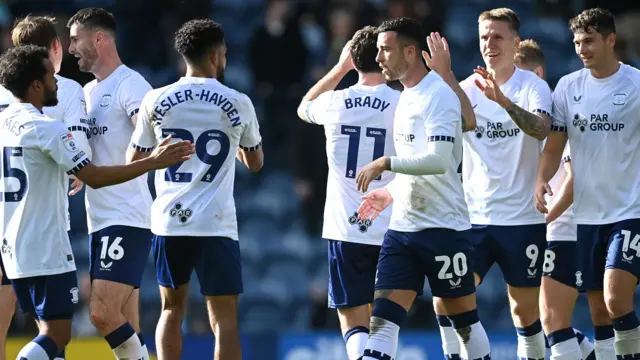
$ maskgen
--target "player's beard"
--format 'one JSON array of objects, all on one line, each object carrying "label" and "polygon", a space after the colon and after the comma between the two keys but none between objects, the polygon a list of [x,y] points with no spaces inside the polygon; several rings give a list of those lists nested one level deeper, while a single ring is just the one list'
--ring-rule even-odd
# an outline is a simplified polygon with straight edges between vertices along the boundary
[{"label": "player's beard", "polygon": [[58,104],[57,91],[56,89],[52,91],[48,89],[45,89],[45,92],[44,97],[45,95],[43,106],[49,107],[50,106],[55,106]]},{"label": "player's beard", "polygon": [[224,71],[225,71],[224,67],[220,66],[219,66],[216,72],[216,79],[221,83],[225,82],[224,81]]},{"label": "player's beard", "polygon": [[85,72],[90,72],[96,62],[98,57],[96,49],[87,47],[84,51],[81,52],[81,56],[78,62],[79,70]]}]

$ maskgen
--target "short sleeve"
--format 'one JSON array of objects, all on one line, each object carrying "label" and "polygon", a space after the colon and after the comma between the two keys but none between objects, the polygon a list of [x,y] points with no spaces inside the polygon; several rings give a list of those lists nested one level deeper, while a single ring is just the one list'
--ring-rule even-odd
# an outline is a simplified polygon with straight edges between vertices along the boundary
[{"label": "short sleeve", "polygon": [[143,152],[151,152],[157,144],[157,138],[155,137],[154,126],[155,115],[153,114],[153,110],[156,96],[155,98],[153,92],[149,92],[144,98],[141,104],[134,132],[132,133],[131,146],[138,151]]},{"label": "short sleeve", "polygon": [[243,103],[244,115],[247,120],[246,125],[240,139],[240,146],[243,150],[248,151],[255,151],[259,149],[261,145],[262,140],[261,135],[259,129],[259,125],[256,114],[255,109],[250,99],[245,96]]},{"label": "short sleeve", "polygon": [[545,115],[551,118],[552,110],[552,99],[551,90],[549,86],[546,81],[540,79],[536,76],[531,88],[529,92],[528,103],[529,108],[527,110],[533,113],[540,113]]},{"label": "short sleeve", "polygon": [[62,120],[74,137],[79,148],[85,150],[89,158],[91,157],[90,152],[91,150],[89,141],[91,134],[88,124],[88,115],[86,110],[86,106],[83,89],[79,84],[74,84],[75,89],[70,97],[62,115]]},{"label": "short sleeve", "polygon": [[461,128],[461,107],[460,102],[454,92],[448,88],[443,88],[437,93],[427,105],[424,110],[425,124],[427,138],[427,142],[444,141],[454,143],[457,130]]},{"label": "short sleeve", "polygon": [[152,88],[148,82],[141,76],[132,75],[126,78],[122,83],[119,90],[119,100],[122,107],[130,117],[137,114],[143,99],[148,92],[152,90]]},{"label": "short sleeve", "polygon": [[565,92],[565,82],[562,78],[558,83],[556,89],[553,93],[552,98],[552,117],[553,123],[552,130],[558,132],[567,132],[567,108]]},{"label": "short sleeve", "polygon": [[307,119],[311,123],[319,125],[324,125],[324,119],[328,118],[324,115],[330,107],[333,101],[335,91],[329,91],[322,94],[315,99],[307,103],[305,111]]},{"label": "short sleeve", "polygon": [[68,175],[72,175],[80,170],[90,162],[85,152],[78,146],[74,137],[62,122],[56,120],[52,121],[43,122],[38,132],[40,141],[40,146],[43,152],[49,156],[65,170]]}]

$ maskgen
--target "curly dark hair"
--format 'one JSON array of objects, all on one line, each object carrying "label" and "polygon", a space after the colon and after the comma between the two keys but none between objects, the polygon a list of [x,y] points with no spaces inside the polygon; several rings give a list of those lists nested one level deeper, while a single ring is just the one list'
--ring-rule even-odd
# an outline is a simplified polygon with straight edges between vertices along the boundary
[{"label": "curly dark hair", "polygon": [[49,52],[47,48],[34,45],[25,45],[23,46],[11,48],[0,57],[0,84],[12,93],[16,97],[20,99],[24,99],[28,89],[34,80],[43,81],[47,71],[43,60],[49,58]]},{"label": "curly dark hair", "polygon": [[77,24],[87,28],[96,29],[109,32],[113,37],[116,33],[116,23],[114,15],[102,8],[85,8],[80,10],[69,19],[67,23],[69,29],[72,25]]},{"label": "curly dark hair", "polygon": [[381,72],[381,69],[376,61],[377,49],[377,29],[372,26],[367,26],[357,31],[354,35],[350,51],[351,56],[355,67],[359,72],[366,73]]},{"label": "curly dark hair", "polygon": [[583,31],[585,32],[589,32],[589,28],[591,28],[603,36],[607,36],[612,33],[616,33],[615,19],[612,13],[607,10],[600,8],[594,8],[585,10],[573,18],[569,22],[569,27],[572,32],[575,33]]},{"label": "curly dark hair", "polygon": [[224,32],[220,24],[210,19],[199,19],[187,21],[176,33],[174,40],[174,48],[179,53],[187,60],[191,62],[197,62],[203,59],[211,49],[224,45]]},{"label": "curly dark hair", "polygon": [[419,22],[412,18],[403,17],[393,19],[384,21],[378,28],[378,33],[392,31],[397,33],[398,38],[401,42],[403,46],[413,45],[417,47],[417,53],[421,58],[421,50],[427,50],[426,36],[423,29]]}]

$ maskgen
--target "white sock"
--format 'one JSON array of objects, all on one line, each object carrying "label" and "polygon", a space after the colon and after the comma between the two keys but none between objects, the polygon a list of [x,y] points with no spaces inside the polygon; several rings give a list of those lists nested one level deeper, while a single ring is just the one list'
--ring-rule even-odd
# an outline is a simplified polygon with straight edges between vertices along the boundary
[{"label": "white sock", "polygon": [[362,326],[357,326],[347,331],[344,336],[347,354],[349,360],[356,360],[363,356],[366,345],[369,335],[369,328]]},{"label": "white sock", "polygon": [[49,356],[45,350],[38,344],[34,342],[30,342],[23,347],[17,356],[17,359],[38,360],[50,360]]},{"label": "white sock", "polygon": [[586,336],[580,330],[573,328],[574,331],[578,340],[579,345],[581,350],[583,360],[595,360],[595,356],[594,347],[593,343],[591,343],[590,339]]},{"label": "white sock", "polygon": [[442,343],[443,352],[446,359],[457,359],[460,355],[460,342],[456,333],[447,317],[440,315],[436,315],[439,326]]},{"label": "white sock", "polygon": [[539,319],[533,324],[525,328],[517,328],[518,337],[517,335],[517,355],[519,359],[544,359],[546,354],[545,339]]},{"label": "white sock", "polygon": [[150,360],[150,358],[148,350],[146,346],[147,345],[143,345],[142,344],[141,349],[142,360]]},{"label": "white sock", "polygon": [[381,356],[373,357],[369,355],[375,354],[379,354],[395,359],[398,345],[398,337],[400,328],[397,324],[385,319],[372,316],[371,319],[370,334],[367,342],[362,360],[378,360]]},{"label": "white sock", "polygon": [[640,328],[637,327],[634,329],[622,331],[615,331],[615,338],[614,347],[617,358],[640,359]]},{"label": "white sock", "polygon": [[551,360],[574,360],[583,359],[582,354],[577,337],[573,328],[567,328],[555,331],[548,335],[548,338],[551,351]]},{"label": "white sock", "polygon": [[596,359],[601,360],[616,360],[616,356],[614,346],[615,337],[610,338],[602,340],[594,340],[594,344]]},{"label": "white sock", "polygon": [[454,329],[460,344],[460,358],[467,360],[483,359],[490,355],[490,347],[488,337],[484,329],[479,320],[477,310],[473,310],[465,313],[449,316],[448,318]]},{"label": "white sock", "polygon": [[141,345],[138,337],[135,333],[120,345],[112,350],[114,354],[118,360],[139,360],[142,356]]}]

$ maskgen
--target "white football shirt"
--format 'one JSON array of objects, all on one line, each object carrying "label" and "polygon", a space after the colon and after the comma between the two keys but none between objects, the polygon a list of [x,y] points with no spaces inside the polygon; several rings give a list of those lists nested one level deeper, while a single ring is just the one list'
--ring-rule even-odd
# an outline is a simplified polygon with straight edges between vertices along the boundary
[{"label": "white football shirt", "polygon": [[[92,150],[92,162],[98,166],[124,165],[126,161],[126,154],[134,128],[130,117],[138,113],[142,98],[152,89],[148,82],[138,73],[123,64],[105,79],[99,82],[93,80],[84,87],[91,136],[90,143]],[[146,228],[150,228],[150,211],[152,199],[147,182],[147,174],[124,183],[99,189],[86,188],[86,205],[89,234],[111,226],[116,225]]]},{"label": "white football shirt", "polygon": [[574,211],[576,223],[596,225],[609,224],[628,219],[640,219],[640,144],[640,71],[626,64],[621,64],[619,70],[608,78],[600,79],[594,78],[588,69],[579,70],[561,78],[553,94],[554,116],[555,130],[567,130],[571,151],[572,168],[574,173]]},{"label": "white football shirt", "polygon": [[[476,117],[477,126],[475,132],[468,132],[463,135],[464,141],[462,174],[466,200],[469,210],[471,222],[478,225],[524,225],[545,223],[544,215],[535,210],[533,198],[539,158],[542,150],[543,142],[525,134],[499,105],[485,96],[473,81],[482,77],[474,73],[460,84],[472,103]],[[516,68],[513,76],[499,88],[510,100],[523,109],[532,112],[540,112],[550,116],[552,108],[551,91],[547,83],[532,72]]]},{"label": "white football shirt", "polygon": [[[358,84],[342,90],[325,92],[316,99],[308,103],[306,109],[307,117],[311,123],[323,125],[327,141],[326,150],[329,169],[323,228],[323,238],[327,239],[381,246],[390,221],[391,209],[385,209],[373,222],[358,220],[357,211],[362,201],[362,193],[358,191],[355,180],[358,170],[380,157],[395,155],[393,140],[393,126],[394,116],[400,93],[385,84],[371,87]],[[385,172],[370,184],[369,191],[385,187],[394,177],[393,173]]]},{"label": "white football shirt", "polygon": [[15,99],[12,93],[2,86],[0,84],[0,112],[5,109],[11,104],[15,102]]},{"label": "white football shirt", "polygon": [[[91,149],[89,143],[89,128],[87,124],[88,120],[82,86],[75,81],[56,74],[58,90],[57,92],[58,104],[55,106],[43,108],[43,113],[49,117],[60,121],[67,126],[74,137],[76,144],[87,156],[91,161]],[[70,230],[70,217],[67,209],[67,230]],[[67,207],[69,199],[66,196]]]},{"label": "white football shirt", "polygon": [[184,77],[175,83],[152,91],[145,98],[141,107],[137,125],[130,144],[139,151],[150,151],[169,134],[177,141],[188,140],[195,144],[196,152],[188,161],[155,172],[156,197],[151,208],[151,229],[154,234],[164,236],[225,237],[238,240],[235,202],[233,198],[236,158],[239,146],[248,151],[256,151],[261,145],[259,127],[254,108],[248,96],[229,88],[214,79],[206,78]]},{"label": "white football shirt", "polygon": [[[573,204],[566,211],[552,222],[547,225],[547,241],[577,241],[577,226],[574,220],[573,209]],[[567,144],[562,157],[562,162],[554,177],[548,182],[553,191],[554,196],[546,195],[547,207],[551,206],[556,199],[555,194],[557,194],[563,183],[567,175],[565,168],[565,163],[571,161],[570,150],[569,144]]]},{"label": "white football shirt", "polygon": [[415,87],[407,88],[401,93],[394,120],[394,142],[396,154],[400,157],[411,157],[427,151],[427,143],[433,141],[447,141],[455,143],[449,168],[444,174],[416,176],[397,173],[395,179],[387,186],[393,197],[393,206],[389,228],[396,231],[415,232],[428,228],[445,228],[461,231],[471,228],[462,186],[457,170],[462,160],[462,138],[460,101],[452,90],[437,73],[431,71]]},{"label": "white football shirt", "polygon": [[30,104],[14,103],[0,114],[0,143],[2,147],[1,160],[4,172],[0,187],[2,198],[0,214],[2,221],[2,258],[8,278],[13,279],[58,274],[76,270],[72,250],[66,230],[67,222],[65,210],[68,184],[67,176],[77,172],[90,162],[85,153],[76,145],[74,137],[60,121],[49,118]]}]

